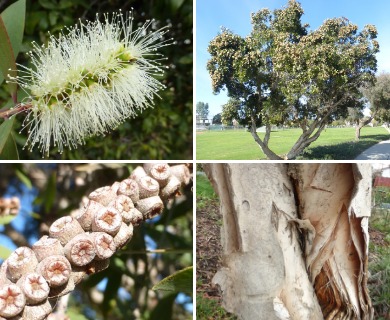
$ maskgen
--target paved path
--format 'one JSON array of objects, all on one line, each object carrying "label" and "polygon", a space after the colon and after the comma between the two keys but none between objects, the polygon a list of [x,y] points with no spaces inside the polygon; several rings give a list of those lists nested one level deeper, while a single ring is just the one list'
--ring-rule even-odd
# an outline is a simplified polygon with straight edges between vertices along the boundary
[{"label": "paved path", "polygon": [[358,156],[357,156],[355,160],[390,160],[390,140],[386,140],[388,141],[383,141],[369,148],[364,151]]}]

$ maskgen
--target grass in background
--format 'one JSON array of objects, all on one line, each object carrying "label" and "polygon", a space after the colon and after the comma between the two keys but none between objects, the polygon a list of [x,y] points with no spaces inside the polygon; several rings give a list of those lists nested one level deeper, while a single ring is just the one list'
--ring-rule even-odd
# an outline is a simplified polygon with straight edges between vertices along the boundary
[{"label": "grass in background", "polygon": [[234,315],[228,314],[220,305],[218,301],[212,299],[204,298],[201,294],[197,294],[196,296],[197,306],[197,318],[200,319],[219,319],[217,320],[237,319]]},{"label": "grass in background", "polygon": [[[364,127],[361,131],[361,139],[357,142],[354,141],[355,133],[355,128],[330,128],[323,131],[318,139],[310,145],[298,159],[303,160],[325,159],[326,160],[353,160],[362,152],[371,146],[381,141],[390,139],[389,133],[382,127]],[[266,160],[265,156],[259,147],[255,142],[249,132],[242,130],[228,130],[224,131],[207,131],[196,134],[197,156],[197,160]],[[289,129],[287,130],[273,131],[271,134],[270,147],[275,153],[282,156],[289,151],[302,132],[302,129]],[[259,133],[260,138],[264,138],[264,133]]]},{"label": "grass in background", "polygon": [[385,320],[389,319],[390,311],[390,226],[389,211],[379,210],[374,209],[370,221],[370,227],[383,233],[384,237],[382,241],[371,241],[369,245],[370,257],[371,257],[368,268],[370,272],[369,283],[370,295],[375,311],[375,319],[381,320]]},{"label": "grass in background", "polygon": [[196,188],[197,208],[199,209],[203,208],[208,205],[208,201],[215,200],[218,198],[214,191],[214,190],[211,185],[211,184],[206,176],[203,172],[199,172],[201,173],[197,173],[196,180]]},{"label": "grass in background", "polygon": [[[196,179],[196,194],[197,216],[197,256],[196,285],[197,289],[196,296],[196,301],[197,319],[216,319],[220,320],[237,319],[236,317],[230,314],[221,306],[219,291],[211,285],[211,279],[217,270],[218,266],[218,256],[222,255],[219,237],[220,228],[222,224],[221,217],[219,213],[219,205],[218,198],[206,176],[203,172],[197,172]],[[198,167],[198,171],[202,169]],[[206,243],[205,239],[209,241]]]}]

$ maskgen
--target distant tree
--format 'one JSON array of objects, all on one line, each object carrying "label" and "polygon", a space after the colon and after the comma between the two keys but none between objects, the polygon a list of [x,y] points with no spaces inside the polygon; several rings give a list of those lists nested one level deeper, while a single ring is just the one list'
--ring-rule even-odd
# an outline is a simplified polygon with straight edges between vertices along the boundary
[{"label": "distant tree", "polygon": [[[377,32],[374,26],[368,25],[359,33],[358,27],[345,18],[327,19],[317,30],[309,31],[308,25],[300,23],[303,10],[297,1],[290,0],[285,8],[272,11],[265,9],[251,15],[252,32],[244,38],[225,28],[210,42],[208,49],[211,57],[207,65],[212,81],[213,93],[219,93],[221,89],[226,89],[232,101],[228,102],[222,114],[223,119],[231,118],[235,107],[240,117],[236,118],[240,123],[249,125],[251,134],[266,156],[270,159],[282,159],[269,148],[268,144],[272,124],[297,125],[302,129],[302,133],[289,152],[285,155],[285,159],[293,159],[318,138],[325,126],[338,118],[347,116],[347,107],[362,109],[362,93],[359,89],[375,82],[376,60],[375,55],[380,48],[376,40]],[[264,139],[260,138],[255,131],[257,126],[266,126],[266,134]]]},{"label": "distant tree", "polygon": [[362,90],[369,103],[371,113],[370,117],[368,117],[359,121],[356,130],[355,139],[359,140],[360,136],[360,132],[362,127],[368,124],[375,118],[383,122],[388,123],[390,120],[390,73],[382,73],[376,77],[376,84]]},{"label": "distant tree", "polygon": [[207,119],[209,112],[209,107],[208,103],[200,102],[199,101],[196,105],[196,115],[201,119]]},{"label": "distant tree", "polygon": [[222,124],[222,120],[221,113],[216,114],[213,118],[212,121],[213,124]]},{"label": "distant tree", "polygon": [[242,104],[239,99],[229,99],[227,103],[223,105],[222,106],[222,114],[221,112],[222,123],[226,125],[231,125],[233,120],[233,119],[237,119],[240,123],[240,124],[245,125],[247,124],[245,115],[242,115],[243,111],[243,107]]},{"label": "distant tree", "polygon": [[368,120],[366,116],[365,118],[362,109],[352,108],[354,107],[349,107],[347,109],[348,111],[348,115],[346,119],[348,122],[354,125],[356,129],[355,136],[355,140],[359,140],[360,136],[360,129],[365,125],[364,123],[368,124],[369,120],[367,123],[366,121]]}]

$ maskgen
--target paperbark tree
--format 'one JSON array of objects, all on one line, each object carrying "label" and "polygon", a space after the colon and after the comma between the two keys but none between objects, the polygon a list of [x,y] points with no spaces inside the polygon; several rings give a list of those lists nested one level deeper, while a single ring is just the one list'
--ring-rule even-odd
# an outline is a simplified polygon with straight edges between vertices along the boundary
[{"label": "paperbark tree", "polygon": [[[206,65],[211,77],[214,94],[226,89],[232,101],[224,106],[225,119],[230,111],[242,125],[247,125],[253,138],[269,160],[294,159],[307,147],[319,137],[326,125],[341,116],[346,116],[348,107],[361,108],[362,104],[360,88],[375,82],[376,60],[375,54],[379,51],[379,45],[376,39],[377,31],[374,25],[367,25],[358,33],[358,27],[345,18],[335,18],[326,20],[318,29],[310,31],[307,24],[302,24],[301,19],[304,12],[298,1],[289,0],[287,6],[282,9],[272,11],[265,9],[251,15],[252,32],[244,38],[225,28],[210,42],[208,49],[211,57]],[[270,149],[268,144],[272,124],[294,125],[302,128],[302,133],[286,155],[280,156]],[[266,126],[266,134],[264,139],[258,136],[256,128],[261,125]]]},{"label": "paperbark tree", "polygon": [[367,288],[368,219],[370,215],[371,193],[371,167],[367,164],[205,164],[204,167],[219,196],[223,218],[221,237],[224,251],[222,266],[212,281],[221,287],[224,306],[228,311],[238,315],[240,319],[308,319],[373,319],[373,310]]}]

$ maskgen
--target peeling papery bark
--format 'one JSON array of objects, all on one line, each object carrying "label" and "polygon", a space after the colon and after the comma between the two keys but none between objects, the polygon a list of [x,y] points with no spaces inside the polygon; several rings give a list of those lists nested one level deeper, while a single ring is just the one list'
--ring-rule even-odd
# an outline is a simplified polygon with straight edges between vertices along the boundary
[{"label": "peeling papery bark", "polygon": [[368,218],[370,214],[371,184],[371,168],[369,164],[208,164],[203,166],[219,196],[223,218],[221,237],[223,248],[223,260],[221,268],[212,280],[221,288],[224,308],[242,319],[295,319],[299,320],[334,319],[373,319],[373,311],[367,288]]}]

